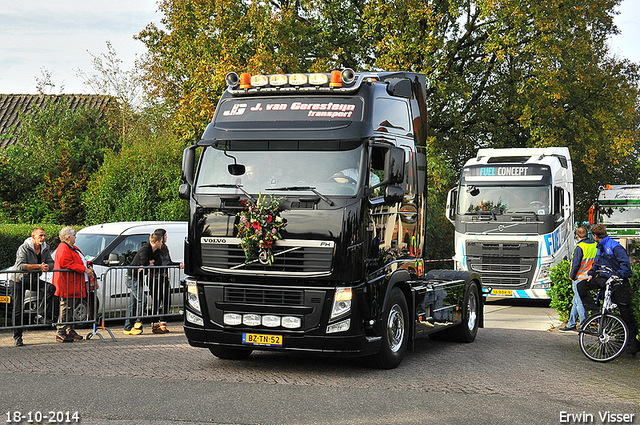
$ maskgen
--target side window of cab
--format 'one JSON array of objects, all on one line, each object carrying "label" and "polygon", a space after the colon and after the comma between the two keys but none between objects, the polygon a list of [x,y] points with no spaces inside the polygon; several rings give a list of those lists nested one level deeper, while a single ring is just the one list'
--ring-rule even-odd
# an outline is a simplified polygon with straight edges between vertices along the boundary
[{"label": "side window of cab", "polygon": [[400,99],[378,98],[373,112],[372,123],[376,131],[390,133],[405,136],[412,134],[412,128],[411,117],[407,101]]}]

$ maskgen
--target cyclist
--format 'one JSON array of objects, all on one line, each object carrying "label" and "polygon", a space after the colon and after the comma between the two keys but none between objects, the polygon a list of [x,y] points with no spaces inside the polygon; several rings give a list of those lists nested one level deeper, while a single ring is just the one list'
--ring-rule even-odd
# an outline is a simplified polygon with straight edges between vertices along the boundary
[{"label": "cyclist", "polygon": [[608,236],[605,226],[596,223],[590,230],[597,245],[597,252],[593,266],[587,275],[586,279],[578,283],[577,287],[585,309],[591,315],[596,314],[597,307],[590,293],[591,289],[603,289],[609,274],[605,272],[597,273],[601,266],[606,266],[613,270],[615,275],[623,279],[623,284],[613,289],[613,295],[620,311],[620,316],[628,327],[630,337],[627,346],[627,353],[634,355],[639,351],[638,345],[636,340],[637,330],[631,311],[631,290],[629,279],[632,274],[629,258],[627,252],[619,243]]}]

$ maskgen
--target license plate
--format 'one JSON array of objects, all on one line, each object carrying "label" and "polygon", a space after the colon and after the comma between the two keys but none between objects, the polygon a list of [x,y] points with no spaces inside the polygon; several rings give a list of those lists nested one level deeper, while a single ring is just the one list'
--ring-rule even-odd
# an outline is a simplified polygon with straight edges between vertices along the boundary
[{"label": "license plate", "polygon": [[491,295],[498,296],[509,296],[509,297],[513,295],[512,290],[497,289],[493,289],[491,293]]},{"label": "license plate", "polygon": [[275,346],[282,346],[283,339],[282,335],[253,334],[247,333],[243,333],[242,340],[243,344],[252,345]]},{"label": "license plate", "polygon": [[11,297],[9,296],[0,296],[0,303],[5,303],[7,304],[11,302]]}]

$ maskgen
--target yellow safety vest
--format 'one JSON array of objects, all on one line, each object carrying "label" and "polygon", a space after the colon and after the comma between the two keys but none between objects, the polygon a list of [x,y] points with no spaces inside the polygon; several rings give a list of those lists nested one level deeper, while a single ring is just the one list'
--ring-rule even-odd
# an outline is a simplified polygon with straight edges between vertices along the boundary
[{"label": "yellow safety vest", "polygon": [[[578,271],[576,275],[576,279],[582,280],[587,278],[587,273],[591,268],[593,264],[595,257],[597,254],[597,243],[591,243],[579,242],[577,246],[581,248],[583,253],[582,260]],[[573,260],[573,253],[572,258]]]}]

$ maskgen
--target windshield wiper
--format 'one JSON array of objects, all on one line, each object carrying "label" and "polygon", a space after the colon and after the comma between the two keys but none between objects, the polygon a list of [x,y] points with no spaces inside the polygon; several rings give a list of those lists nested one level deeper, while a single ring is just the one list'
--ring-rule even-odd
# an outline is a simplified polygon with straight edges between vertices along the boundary
[{"label": "windshield wiper", "polygon": [[279,190],[284,191],[295,191],[310,190],[324,201],[328,203],[331,207],[335,203],[315,189],[317,188],[310,186],[285,186],[287,187],[272,188],[268,188],[264,190],[270,190],[275,191]]},{"label": "windshield wiper", "polygon": [[242,185],[236,184],[209,184],[205,185],[201,185],[198,187],[204,187],[225,188],[235,188],[240,190],[251,202],[255,204],[256,202],[255,198],[252,197],[248,192],[244,190]]}]

